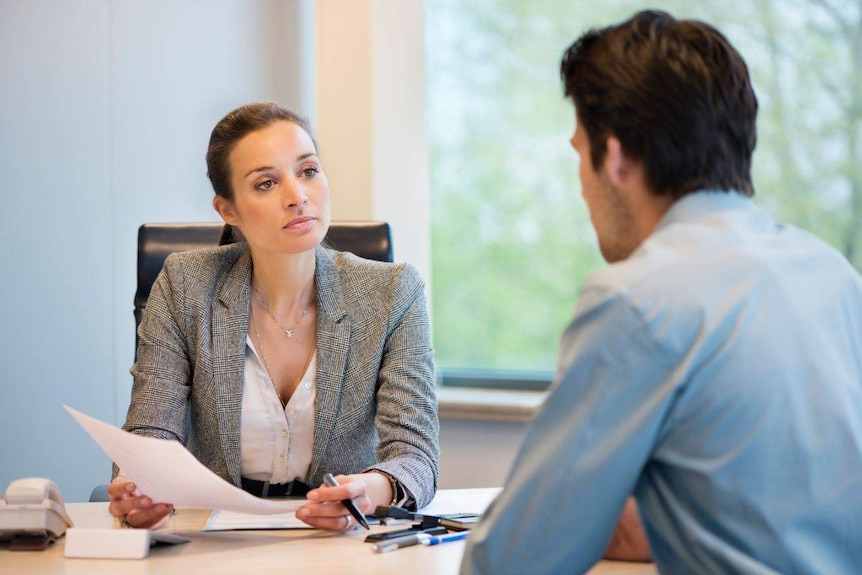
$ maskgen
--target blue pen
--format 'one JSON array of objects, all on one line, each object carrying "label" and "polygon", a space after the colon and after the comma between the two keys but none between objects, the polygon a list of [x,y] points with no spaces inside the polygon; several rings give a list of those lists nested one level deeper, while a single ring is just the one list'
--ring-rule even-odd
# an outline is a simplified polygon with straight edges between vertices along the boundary
[{"label": "blue pen", "polygon": [[467,530],[449,534],[437,536],[429,536],[420,540],[423,545],[431,546],[446,542],[462,540],[466,538],[471,531]]}]

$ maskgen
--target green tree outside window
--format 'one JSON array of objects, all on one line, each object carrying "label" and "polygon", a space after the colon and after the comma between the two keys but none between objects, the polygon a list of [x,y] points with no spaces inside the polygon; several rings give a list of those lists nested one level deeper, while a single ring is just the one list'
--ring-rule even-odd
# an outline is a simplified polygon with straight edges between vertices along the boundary
[{"label": "green tree outside window", "polygon": [[562,51],[584,30],[617,22],[646,7],[662,8],[681,18],[697,18],[713,24],[728,36],[748,62],[759,101],[758,143],[754,159],[755,202],[775,217],[815,233],[840,250],[857,269],[862,269],[862,62],[862,0],[754,0],[637,2],[620,0],[600,3],[577,0],[427,0],[428,126],[431,155],[432,233],[432,296],[434,341],[440,370],[465,369],[553,373],[559,336],[573,313],[578,290],[589,272],[603,265],[577,181],[577,158],[568,143],[574,126],[573,107],[563,99],[557,72]]}]

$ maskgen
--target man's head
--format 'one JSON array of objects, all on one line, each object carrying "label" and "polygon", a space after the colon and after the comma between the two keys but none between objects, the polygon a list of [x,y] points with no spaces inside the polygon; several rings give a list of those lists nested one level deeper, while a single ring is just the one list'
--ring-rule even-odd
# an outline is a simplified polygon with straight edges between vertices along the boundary
[{"label": "man's head", "polygon": [[566,51],[560,66],[566,96],[573,99],[579,127],[586,132],[592,169],[599,170],[606,160],[609,136],[619,140],[623,155],[642,166],[644,183],[652,194],[676,199],[697,189],[734,190],[750,196],[755,192],[751,182],[751,159],[756,141],[757,102],[744,61],[723,35],[707,24],[690,20],[678,20],[663,12],[643,11],[619,25],[587,32]]}]

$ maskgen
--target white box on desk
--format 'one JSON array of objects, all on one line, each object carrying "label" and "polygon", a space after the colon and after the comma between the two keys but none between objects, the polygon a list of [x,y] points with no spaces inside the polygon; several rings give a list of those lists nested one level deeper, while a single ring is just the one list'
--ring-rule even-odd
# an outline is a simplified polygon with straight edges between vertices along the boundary
[{"label": "white box on desk", "polygon": [[159,542],[175,544],[189,542],[188,538],[173,534],[157,532],[145,529],[77,528],[66,529],[66,536],[64,556],[70,558],[140,559],[147,557],[151,547],[154,543]]}]

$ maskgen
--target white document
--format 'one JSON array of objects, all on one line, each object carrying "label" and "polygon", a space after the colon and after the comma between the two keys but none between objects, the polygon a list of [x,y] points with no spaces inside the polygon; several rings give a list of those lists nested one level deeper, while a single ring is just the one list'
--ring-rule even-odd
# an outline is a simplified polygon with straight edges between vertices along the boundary
[{"label": "white document", "polygon": [[[500,488],[478,488],[474,489],[446,490],[439,491],[431,503],[416,513],[425,515],[474,514],[481,515],[490,503],[500,492]],[[283,529],[299,529],[310,528],[310,526],[297,519],[293,513],[263,516],[214,510],[205,524],[205,531]],[[287,501],[284,503],[294,503],[296,510],[306,502],[300,499]],[[395,525],[403,522],[390,520],[386,525]],[[403,524],[413,523],[404,519]]]},{"label": "white document", "polygon": [[501,490],[500,488],[478,488],[474,489],[461,489],[454,491],[439,491],[432,502],[417,512],[420,514],[438,516],[452,514],[482,514]]},{"label": "white document", "polygon": [[204,530],[209,531],[234,530],[294,529],[308,529],[313,528],[295,517],[295,511],[301,507],[307,501],[302,500],[289,500],[284,503],[294,503],[294,509],[288,513],[264,516],[218,510],[214,510],[207,521]]},{"label": "white document", "polygon": [[217,476],[203,465],[179,442],[135,435],[86,415],[74,409],[63,405],[96,442],[136,485],[140,491],[156,502],[170,503],[177,507],[187,507],[222,510],[248,514],[265,515],[292,513],[298,508],[295,501],[281,501],[256,497]]}]

